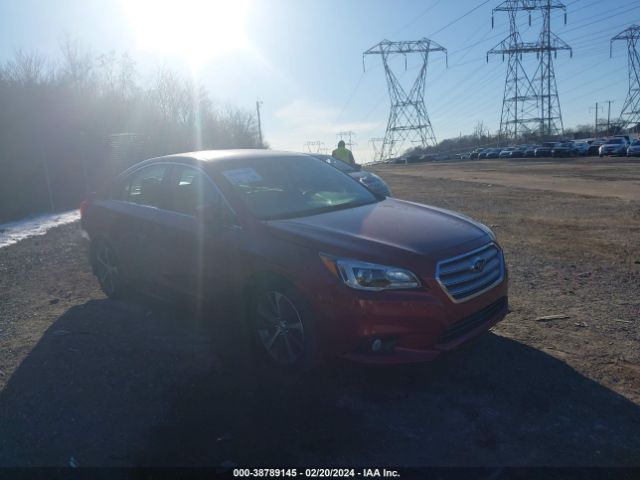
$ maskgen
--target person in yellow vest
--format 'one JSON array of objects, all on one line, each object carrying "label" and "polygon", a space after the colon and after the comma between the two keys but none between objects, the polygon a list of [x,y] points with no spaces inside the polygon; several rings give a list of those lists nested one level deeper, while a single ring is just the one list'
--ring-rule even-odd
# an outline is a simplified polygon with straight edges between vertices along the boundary
[{"label": "person in yellow vest", "polygon": [[351,151],[345,147],[345,143],[343,140],[339,140],[337,148],[333,150],[332,155],[333,157],[343,161],[351,165],[356,166],[354,157]]}]

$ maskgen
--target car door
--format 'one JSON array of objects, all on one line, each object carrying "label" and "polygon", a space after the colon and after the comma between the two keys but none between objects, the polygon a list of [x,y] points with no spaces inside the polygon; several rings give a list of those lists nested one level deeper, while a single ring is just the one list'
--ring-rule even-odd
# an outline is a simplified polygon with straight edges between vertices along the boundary
[{"label": "car door", "polygon": [[161,275],[164,283],[180,293],[207,300],[233,299],[238,290],[239,274],[242,267],[239,253],[245,240],[242,229],[235,221],[235,216],[220,192],[211,179],[204,171],[196,167],[174,165],[171,174],[171,204],[161,218],[163,233],[162,240],[166,254],[161,264],[162,270]]},{"label": "car door", "polygon": [[125,181],[125,187],[121,200],[115,204],[110,213],[117,217],[116,221],[118,225],[117,231],[116,246],[123,268],[128,279],[141,286],[154,283],[157,273],[157,245],[158,219],[160,209],[164,208],[167,198],[169,164],[153,164],[133,172]]}]

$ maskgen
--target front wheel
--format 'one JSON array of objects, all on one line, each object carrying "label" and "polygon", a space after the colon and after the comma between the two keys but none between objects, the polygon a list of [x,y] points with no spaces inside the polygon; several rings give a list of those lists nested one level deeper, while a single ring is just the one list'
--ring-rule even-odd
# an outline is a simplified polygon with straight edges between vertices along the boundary
[{"label": "front wheel", "polygon": [[260,356],[264,358],[273,366],[281,370],[294,371],[306,371],[317,364],[317,351],[315,327],[311,310],[307,303],[299,292],[291,285],[283,281],[275,280],[258,286],[254,291],[250,303],[250,320],[255,344]]}]

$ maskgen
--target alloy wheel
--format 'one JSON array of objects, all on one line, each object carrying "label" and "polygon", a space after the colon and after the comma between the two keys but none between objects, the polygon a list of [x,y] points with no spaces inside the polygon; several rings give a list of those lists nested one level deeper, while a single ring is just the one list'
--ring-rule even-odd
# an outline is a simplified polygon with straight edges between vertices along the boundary
[{"label": "alloy wheel", "polygon": [[101,244],[98,248],[96,254],[96,272],[100,284],[107,296],[112,297],[117,295],[120,278],[119,277],[119,271],[115,255],[112,249],[107,244]]},{"label": "alloy wheel", "polygon": [[271,359],[280,365],[293,365],[301,359],[304,353],[305,345],[304,325],[300,314],[293,301],[283,293],[276,291],[267,291],[260,296],[256,304],[256,325],[258,337],[262,346]]}]

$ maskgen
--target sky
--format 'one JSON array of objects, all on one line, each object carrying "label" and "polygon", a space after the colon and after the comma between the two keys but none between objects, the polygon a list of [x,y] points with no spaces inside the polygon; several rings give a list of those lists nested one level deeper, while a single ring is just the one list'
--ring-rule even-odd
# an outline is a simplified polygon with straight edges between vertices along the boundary
[{"label": "sky", "polygon": [[[496,11],[492,30],[492,12],[503,0],[230,0],[156,0],[150,8],[149,1],[97,0],[1,0],[0,5],[0,63],[9,60],[17,49],[40,52],[54,61],[59,57],[59,41],[66,33],[96,55],[110,51],[127,52],[135,59],[143,83],[150,80],[160,67],[168,66],[197,79],[220,104],[228,103],[254,111],[259,97],[264,138],[273,149],[307,151],[306,142],[322,142],[330,151],[337,143],[337,131],[355,131],[353,152],[358,162],[372,161],[373,154],[369,139],[384,136],[389,110],[389,100],[384,71],[379,58],[368,56],[363,69],[363,52],[384,39],[395,41],[429,38],[448,49],[448,68],[443,53],[433,53],[429,60],[425,96],[427,109],[437,140],[470,134],[480,120],[493,133],[499,128],[507,63],[499,56],[486,57],[486,53],[508,35],[507,14]],[[610,38],[640,20],[640,0],[567,0],[567,25],[559,12],[552,17],[552,31],[573,48],[573,56],[561,51],[554,62],[558,90],[565,128],[595,122],[595,102],[600,103],[599,116],[607,116],[607,101],[611,100],[611,118],[619,116],[628,88],[626,43],[616,41],[610,59]],[[406,70],[403,58],[392,59],[390,64],[407,90],[414,79],[421,59],[409,57]],[[534,17],[530,28],[525,15],[518,20],[524,40],[533,38],[541,28],[539,18]],[[195,44],[208,45],[207,51],[198,51]]]}]

